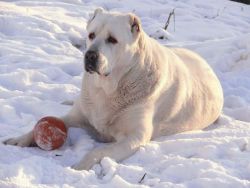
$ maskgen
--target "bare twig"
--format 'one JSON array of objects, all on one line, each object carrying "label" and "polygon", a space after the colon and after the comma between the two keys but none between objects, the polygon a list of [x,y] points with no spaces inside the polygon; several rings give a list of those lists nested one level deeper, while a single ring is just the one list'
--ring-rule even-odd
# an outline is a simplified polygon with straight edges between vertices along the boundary
[{"label": "bare twig", "polygon": [[[174,28],[175,28],[175,7],[169,14],[168,20],[167,21],[164,27],[164,28],[166,31],[168,27],[170,22],[171,17],[173,16],[174,20]],[[175,29],[174,29],[174,30],[175,30]]]},{"label": "bare twig", "polygon": [[144,174],[139,182],[141,184],[145,177],[147,173],[144,173]]}]

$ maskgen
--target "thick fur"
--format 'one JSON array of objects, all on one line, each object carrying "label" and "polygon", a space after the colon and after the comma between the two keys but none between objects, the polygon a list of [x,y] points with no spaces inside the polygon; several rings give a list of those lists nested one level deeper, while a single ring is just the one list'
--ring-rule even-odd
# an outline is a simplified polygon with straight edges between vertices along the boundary
[{"label": "thick fur", "polygon": [[[99,74],[96,73],[92,74],[85,72],[82,84],[81,96],[75,101],[72,109],[66,116],[62,117],[67,127],[82,127],[92,131],[91,132],[100,140],[104,142],[113,142],[103,147],[96,148],[88,153],[79,163],[74,166],[75,169],[90,169],[94,164],[99,162],[103,157],[107,156],[119,161],[123,160],[133,154],[139,147],[144,145],[152,139],[164,135],[175,134],[181,132],[202,129],[213,123],[219,116],[221,112],[223,104],[223,95],[220,83],[216,76],[205,60],[193,52],[185,49],[177,48],[166,48],[150,37],[143,31],[139,19],[133,14],[110,13],[106,12],[101,9],[97,9],[88,23],[87,29],[89,33],[94,32],[96,36],[94,40],[88,40],[87,43],[88,50],[96,50],[99,54]],[[18,138],[9,139],[4,143],[14,145],[27,146],[31,145],[34,141],[31,133],[27,134]],[[117,38],[118,44],[107,44],[106,39],[110,34]]]}]

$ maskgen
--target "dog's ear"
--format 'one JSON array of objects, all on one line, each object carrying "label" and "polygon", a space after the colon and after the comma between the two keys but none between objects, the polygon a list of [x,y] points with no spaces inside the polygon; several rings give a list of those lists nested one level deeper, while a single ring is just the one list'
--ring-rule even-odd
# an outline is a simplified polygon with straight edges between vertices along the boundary
[{"label": "dog's ear", "polygon": [[131,32],[134,34],[139,33],[141,30],[141,23],[139,18],[135,15],[131,13],[129,13],[129,21],[131,28]]},{"label": "dog's ear", "polygon": [[89,17],[90,18],[87,23],[87,28],[89,24],[93,21],[97,14],[98,15],[100,13],[104,12],[104,9],[100,7],[96,9],[95,9],[94,13],[90,14]]}]

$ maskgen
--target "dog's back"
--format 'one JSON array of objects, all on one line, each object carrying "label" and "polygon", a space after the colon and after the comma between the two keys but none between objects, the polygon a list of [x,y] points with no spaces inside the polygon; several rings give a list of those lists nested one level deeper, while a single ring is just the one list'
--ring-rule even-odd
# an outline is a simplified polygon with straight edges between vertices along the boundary
[{"label": "dog's back", "polygon": [[[168,53],[168,59],[166,60],[170,64],[169,69],[166,73],[169,77],[171,84],[166,87],[168,87],[161,95],[156,103],[156,110],[154,120],[155,132],[154,136],[163,135],[169,135],[185,131],[196,130],[202,129],[208,126],[218,119],[222,109],[223,103],[223,92],[219,81],[217,77],[205,60],[195,53],[186,49],[178,48],[174,48],[172,49],[166,49],[166,53]],[[170,50],[173,53],[169,53]]]}]

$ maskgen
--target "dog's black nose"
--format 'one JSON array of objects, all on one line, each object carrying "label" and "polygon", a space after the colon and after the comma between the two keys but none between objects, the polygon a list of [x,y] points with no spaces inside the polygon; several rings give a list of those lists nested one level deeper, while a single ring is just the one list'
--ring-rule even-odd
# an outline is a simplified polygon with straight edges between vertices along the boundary
[{"label": "dog's black nose", "polygon": [[86,52],[85,57],[85,67],[86,71],[91,73],[95,71],[96,71],[97,68],[98,54],[97,52],[89,50],[89,51]]},{"label": "dog's black nose", "polygon": [[86,60],[92,62],[96,62],[98,57],[98,56],[97,52],[93,51],[87,51],[85,55]]}]

